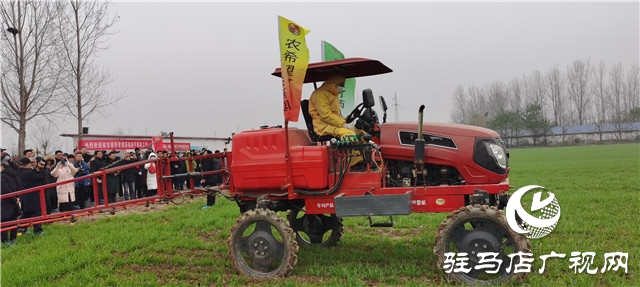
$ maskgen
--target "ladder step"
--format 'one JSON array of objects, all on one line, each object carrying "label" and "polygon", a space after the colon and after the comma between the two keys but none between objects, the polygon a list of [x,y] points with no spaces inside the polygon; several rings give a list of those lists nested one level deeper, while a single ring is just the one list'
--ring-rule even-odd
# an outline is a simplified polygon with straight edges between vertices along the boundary
[{"label": "ladder step", "polygon": [[370,215],[368,218],[369,219],[370,227],[395,227],[394,221],[393,220],[393,216],[389,216],[389,218],[390,222],[381,222],[373,223],[372,218]]}]

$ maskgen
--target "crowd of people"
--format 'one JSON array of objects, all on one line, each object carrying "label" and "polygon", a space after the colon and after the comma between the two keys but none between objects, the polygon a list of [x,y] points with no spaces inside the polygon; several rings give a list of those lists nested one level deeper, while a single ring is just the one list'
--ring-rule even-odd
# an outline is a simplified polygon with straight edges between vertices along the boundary
[{"label": "crowd of people", "polygon": [[[169,158],[172,153],[162,150],[155,152],[151,149],[144,151],[138,148],[121,156],[119,151],[98,150],[91,154],[85,146],[69,154],[58,150],[53,155],[37,156],[31,148],[26,150],[16,164],[13,158],[2,149],[1,189],[3,195],[35,187],[80,177],[106,169],[130,164],[148,159]],[[154,161],[132,166],[128,168],[110,172],[103,177],[97,177],[95,183],[89,177],[45,189],[46,214],[82,209],[95,205],[97,200],[100,204],[104,204],[102,179],[106,181],[107,199],[109,203],[152,196],[157,193],[158,183],[157,173],[159,168]],[[177,157],[186,159],[171,162],[171,175],[177,175],[172,181],[174,190],[182,190],[202,186],[212,186],[222,183],[222,176],[218,174],[202,176],[197,176],[198,172],[218,170],[222,167],[221,158],[192,159],[202,154],[212,154],[208,149],[178,152]],[[15,197],[2,199],[2,222],[41,216],[40,196],[37,191]],[[2,233],[2,243],[12,244],[16,240],[17,229]],[[33,224],[33,234],[44,234],[41,224]],[[215,204],[215,196],[207,196],[207,203],[203,209]],[[98,198],[95,198],[92,183],[96,185]],[[189,177],[190,172],[195,176]]]}]

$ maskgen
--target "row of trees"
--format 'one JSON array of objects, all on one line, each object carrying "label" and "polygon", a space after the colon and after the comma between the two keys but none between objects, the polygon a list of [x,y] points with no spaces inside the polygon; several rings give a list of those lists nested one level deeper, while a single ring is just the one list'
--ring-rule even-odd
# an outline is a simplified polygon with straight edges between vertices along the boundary
[{"label": "row of trees", "polygon": [[108,94],[103,87],[113,80],[112,74],[94,61],[99,54],[109,48],[108,39],[114,33],[113,26],[117,23],[118,17],[109,15],[109,3],[104,1],[87,1],[73,0],[69,1],[0,1],[0,12],[5,30],[0,48],[0,56],[2,63],[0,70],[0,85],[2,96],[2,122],[18,134],[18,148],[21,153],[25,148],[28,123],[35,122],[62,123],[71,115],[77,122],[78,134],[82,134],[82,124],[93,116],[102,114],[107,106],[121,99],[121,95]]},{"label": "row of trees", "polygon": [[601,131],[604,124],[620,125],[623,123],[640,121],[640,69],[637,63],[626,67],[619,63],[609,67],[602,61],[597,65],[592,64],[590,59],[573,61],[564,71],[556,66],[544,73],[537,71],[525,76],[513,79],[508,82],[496,81],[482,87],[472,86],[466,89],[462,85],[458,86],[454,94],[452,117],[453,122],[487,127],[500,131],[504,137],[511,137],[523,130],[531,131],[534,136],[544,134],[553,126],[565,127],[574,125],[595,124]]}]

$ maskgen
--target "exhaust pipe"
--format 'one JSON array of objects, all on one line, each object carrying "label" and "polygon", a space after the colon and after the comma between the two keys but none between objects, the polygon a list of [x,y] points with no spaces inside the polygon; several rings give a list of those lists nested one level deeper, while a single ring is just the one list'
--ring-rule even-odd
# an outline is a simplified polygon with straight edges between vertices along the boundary
[{"label": "exhaust pipe", "polygon": [[425,142],[423,138],[423,113],[425,106],[421,105],[419,109],[418,135],[414,142],[414,162],[417,171],[421,172],[424,162],[424,152]]},{"label": "exhaust pipe", "polygon": [[426,176],[424,168],[424,157],[425,141],[423,138],[423,111],[425,107],[424,105],[421,105],[419,109],[418,135],[414,142],[414,165],[415,167],[414,172],[415,172],[414,176],[415,178],[414,187],[417,187],[418,178],[421,177],[425,188],[427,183]]}]

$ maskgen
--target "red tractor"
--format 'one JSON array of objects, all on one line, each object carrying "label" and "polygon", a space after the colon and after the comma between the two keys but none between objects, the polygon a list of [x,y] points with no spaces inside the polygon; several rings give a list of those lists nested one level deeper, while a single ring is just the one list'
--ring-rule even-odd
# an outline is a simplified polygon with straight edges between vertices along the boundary
[{"label": "red tractor", "polygon": [[[467,253],[468,272],[446,272],[447,279],[474,284],[501,282],[524,274],[509,272],[509,266],[519,263],[519,259],[507,255],[520,252],[529,252],[530,244],[526,236],[515,232],[508,225],[502,209],[508,200],[509,180],[508,150],[497,132],[483,128],[456,124],[422,123],[423,106],[419,108],[417,123],[386,123],[386,105],[383,97],[379,98],[384,114],[381,124],[375,111],[373,93],[366,88],[363,92],[363,102],[351,113],[358,118],[355,126],[366,131],[367,135],[348,138],[319,137],[315,134],[308,111],[308,101],[302,101],[301,108],[308,130],[278,126],[237,133],[233,136],[232,153],[228,153],[228,191],[243,213],[231,230],[229,255],[238,272],[256,278],[290,275],[296,263],[299,245],[335,246],[343,234],[342,217],[368,217],[372,226],[392,227],[394,215],[406,215],[416,212],[450,212],[436,232],[434,250],[440,269],[446,270],[453,266],[451,254]],[[349,78],[387,73],[393,71],[379,61],[361,58],[339,60],[309,64],[304,83],[323,82],[330,74],[339,73]],[[497,260],[503,260],[490,272],[476,268],[482,262],[477,253],[492,252]],[[356,150],[364,154],[367,171],[354,172],[349,169],[349,158]],[[388,216],[391,222],[371,223],[371,216]],[[286,220],[275,212],[288,211]],[[271,74],[281,77],[281,70],[277,69]]]}]

